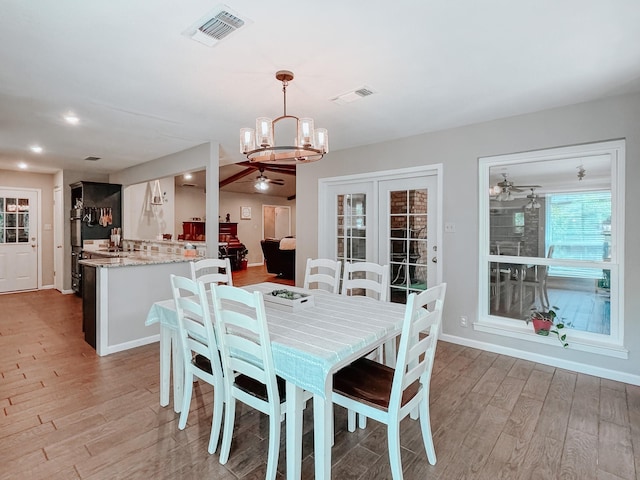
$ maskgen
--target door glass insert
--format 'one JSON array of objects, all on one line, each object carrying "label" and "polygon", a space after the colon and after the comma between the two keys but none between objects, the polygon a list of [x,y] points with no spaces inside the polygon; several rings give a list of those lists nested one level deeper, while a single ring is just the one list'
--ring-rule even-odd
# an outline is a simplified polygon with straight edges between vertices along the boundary
[{"label": "door glass insert", "polygon": [[27,243],[29,239],[29,199],[22,198],[0,197],[0,243]]},{"label": "door glass insert", "polygon": [[354,194],[341,194],[337,196],[337,244],[338,260],[351,262],[354,261],[366,261],[366,233],[367,223],[366,200],[366,194],[362,193],[356,193]]},{"label": "door glass insert", "polygon": [[391,276],[391,302],[405,303],[408,295],[412,292],[419,292],[427,289],[428,252],[427,245],[427,189],[414,189],[412,190],[397,190],[389,192],[390,217],[389,222],[390,228],[388,241]]}]

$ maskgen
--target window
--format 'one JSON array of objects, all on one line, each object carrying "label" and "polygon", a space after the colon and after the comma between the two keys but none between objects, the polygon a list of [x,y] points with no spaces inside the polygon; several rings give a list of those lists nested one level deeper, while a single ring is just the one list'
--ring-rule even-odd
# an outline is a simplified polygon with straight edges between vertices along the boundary
[{"label": "window", "polygon": [[556,308],[570,329],[571,348],[625,358],[622,283],[624,214],[624,140],[483,158],[479,160],[480,204],[480,278],[478,322],[473,326],[479,330],[539,342],[548,342],[548,338],[537,336],[524,320],[532,308]]},{"label": "window", "polygon": [[[545,242],[548,250],[553,245],[553,258],[577,260],[597,261],[610,259],[611,191],[600,191],[598,192],[576,192],[561,194],[549,194],[547,197]],[[592,275],[594,270],[567,267],[551,266],[549,270],[549,275],[579,278]],[[600,274],[594,278],[601,278]]]}]

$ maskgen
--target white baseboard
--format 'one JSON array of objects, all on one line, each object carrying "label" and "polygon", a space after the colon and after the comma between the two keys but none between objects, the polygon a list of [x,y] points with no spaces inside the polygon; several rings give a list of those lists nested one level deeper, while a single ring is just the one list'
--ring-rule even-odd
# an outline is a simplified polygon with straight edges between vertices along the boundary
[{"label": "white baseboard", "polygon": [[51,289],[55,289],[55,285],[51,284],[49,285],[45,285],[41,286],[40,290]]},{"label": "white baseboard", "polygon": [[140,339],[133,341],[123,343],[114,345],[108,345],[104,352],[101,351],[97,353],[101,356],[104,356],[145,345],[158,342],[160,341],[160,334],[156,334],[151,336]]},{"label": "white baseboard", "polygon": [[505,355],[547,365],[603,378],[640,386],[640,375],[636,375],[628,373],[580,363],[556,358],[551,358],[545,355],[523,351],[490,343],[487,343],[447,334],[441,334],[439,338],[444,341],[491,352]]}]

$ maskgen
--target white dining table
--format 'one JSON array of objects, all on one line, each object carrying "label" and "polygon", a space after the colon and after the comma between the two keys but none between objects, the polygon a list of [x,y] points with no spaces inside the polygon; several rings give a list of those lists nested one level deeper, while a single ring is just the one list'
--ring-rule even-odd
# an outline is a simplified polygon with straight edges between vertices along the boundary
[{"label": "white dining table", "polygon": [[[313,305],[298,310],[294,310],[265,301],[265,305],[276,373],[286,381],[287,408],[286,415],[286,450],[287,478],[299,480],[301,475],[303,391],[313,392],[315,479],[331,479],[332,422],[333,406],[332,401],[333,373],[369,352],[400,333],[406,305],[379,301],[366,297],[348,296],[290,287],[274,283],[262,283],[242,287],[250,291],[260,291],[267,297],[273,290],[284,289],[313,294]],[[173,348],[174,394],[174,410],[179,411],[181,404],[182,387],[181,356],[177,351],[177,317],[173,299],[154,303],[146,320],[147,326],[160,322],[161,332],[160,349],[161,405],[166,406],[169,400],[170,364],[169,359]]]}]

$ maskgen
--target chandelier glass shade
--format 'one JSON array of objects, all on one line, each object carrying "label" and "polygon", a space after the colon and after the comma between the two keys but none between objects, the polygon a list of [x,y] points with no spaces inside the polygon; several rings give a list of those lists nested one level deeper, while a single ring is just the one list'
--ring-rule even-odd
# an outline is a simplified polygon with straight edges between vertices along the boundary
[{"label": "chandelier glass shade", "polygon": [[[289,83],[294,77],[293,72],[283,70],[276,72],[276,78],[283,83],[283,116],[273,119],[266,117],[257,117],[255,129],[243,127],[240,131],[240,150],[252,162],[293,164],[302,163],[307,163],[319,160],[328,152],[328,131],[323,128],[315,128],[313,118],[300,118],[287,114],[286,105],[286,89]],[[275,145],[276,123],[286,119],[295,120],[296,130],[295,138],[292,145]]]}]

